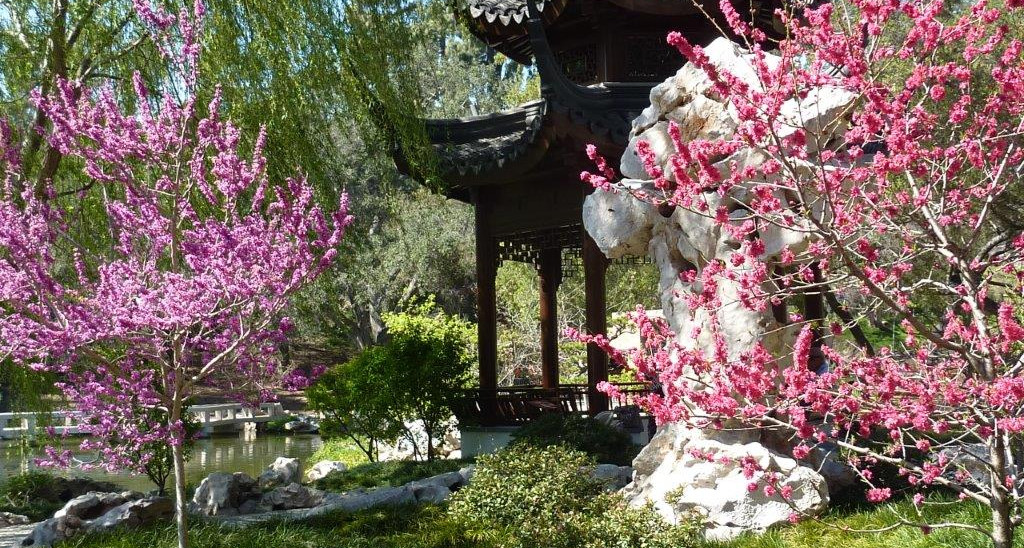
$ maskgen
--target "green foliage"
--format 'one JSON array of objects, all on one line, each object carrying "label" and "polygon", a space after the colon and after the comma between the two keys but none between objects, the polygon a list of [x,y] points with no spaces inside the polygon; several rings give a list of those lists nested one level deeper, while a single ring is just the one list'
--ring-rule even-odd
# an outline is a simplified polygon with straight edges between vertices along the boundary
[{"label": "green foliage", "polygon": [[410,307],[406,312],[383,314],[383,320],[387,328],[388,342],[382,346],[368,348],[351,361],[331,369],[307,391],[311,407],[325,414],[326,433],[346,436],[359,446],[371,461],[376,459],[376,443],[406,435],[415,446],[416,442],[405,428],[405,422],[420,420],[427,435],[426,458],[433,459],[434,440],[442,439],[451,426],[448,422],[461,395],[458,390],[468,384],[473,363],[473,330],[470,324],[456,317],[446,315],[438,310],[432,298]]},{"label": "green foliage", "polygon": [[24,515],[35,521],[46,519],[63,506],[60,496],[60,486],[57,478],[47,473],[36,471],[33,471],[10,477],[0,485],[0,511]]},{"label": "green foliage", "polygon": [[694,518],[671,527],[651,506],[636,508],[632,507],[619,495],[609,494],[600,496],[590,505],[589,512],[582,518],[583,522],[582,528],[586,533],[585,548],[675,548],[696,547],[703,544],[703,532],[700,522]]},{"label": "green foliage", "polygon": [[406,419],[422,421],[427,438],[427,460],[433,459],[433,440],[442,438],[451,426],[447,424],[457,403],[463,396],[458,390],[467,386],[470,379],[470,371],[474,363],[474,331],[471,324],[455,316],[449,316],[438,311],[432,298],[399,313],[390,313],[383,316],[390,339],[385,346],[392,397],[407,410]]},{"label": "green foliage", "polygon": [[579,524],[570,518],[586,512],[591,500],[602,493],[602,485],[581,470],[593,464],[592,459],[583,453],[558,446],[539,448],[524,445],[479,458],[471,483],[454,495],[450,507],[451,514],[472,529],[483,530],[498,528],[506,530],[513,538],[513,546],[543,546],[547,547],[572,546],[582,533],[575,526]]},{"label": "green foliage", "polygon": [[400,486],[418,480],[445,473],[457,471],[471,462],[467,460],[453,460],[439,459],[432,461],[396,461],[364,463],[353,467],[346,471],[335,473],[316,482],[316,487],[323,490],[339,492],[343,492],[359,488],[369,488],[389,486]]},{"label": "green foliage", "polygon": [[650,508],[630,508],[619,495],[603,493],[603,486],[585,471],[594,461],[583,453],[559,446],[539,448],[527,445],[511,446],[496,454],[480,458],[471,483],[454,495],[450,507],[451,516],[475,531],[498,530],[508,536],[505,547],[596,548],[681,548],[697,545],[699,529],[695,522],[672,528]]},{"label": "green foliage", "polygon": [[450,313],[469,314],[475,305],[473,288],[475,282],[472,208],[466,204],[420,190],[389,194],[382,183],[375,185],[370,178],[361,187],[352,188],[355,223],[347,233],[337,267],[319,278],[313,286],[304,291],[296,306],[300,332],[344,355],[352,355],[366,348],[384,342],[384,324],[381,315],[390,311],[401,310],[415,299],[434,294],[438,307]]},{"label": "green foliage", "polygon": [[378,456],[377,444],[398,438],[403,433],[403,407],[399,406],[392,395],[394,380],[389,376],[396,373],[390,363],[393,358],[385,347],[372,347],[365,350],[347,363],[332,368],[319,378],[306,392],[310,408],[323,414],[321,433],[326,436],[342,436],[364,453],[367,460],[376,461]]},{"label": "green foliage", "polygon": [[571,415],[548,414],[534,420],[524,426],[513,434],[512,446],[526,445],[540,448],[558,445],[587,454],[597,462],[621,465],[629,465],[636,456],[640,448],[633,443],[629,435],[610,426],[590,418]]}]

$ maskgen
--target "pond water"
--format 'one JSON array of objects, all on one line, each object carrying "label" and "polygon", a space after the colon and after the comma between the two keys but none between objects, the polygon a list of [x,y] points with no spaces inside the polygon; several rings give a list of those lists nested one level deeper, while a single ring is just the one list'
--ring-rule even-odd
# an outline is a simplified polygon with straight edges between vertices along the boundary
[{"label": "pond water", "polygon": [[[322,444],[320,437],[315,435],[263,435],[251,437],[239,436],[219,436],[197,440],[190,460],[186,464],[186,481],[196,484],[213,472],[244,472],[256,478],[264,469],[278,457],[299,458],[304,468],[308,465],[308,459]],[[33,459],[43,456],[43,447],[28,447],[16,441],[0,441],[0,482],[9,477],[35,468]],[[48,469],[54,474],[68,476],[84,476],[99,480],[113,482],[127,489],[146,492],[155,488],[147,477],[125,473],[110,473],[100,470],[86,471],[77,469],[69,471]],[[87,459],[87,455],[82,455],[83,460]],[[170,480],[167,488],[172,487]]]}]

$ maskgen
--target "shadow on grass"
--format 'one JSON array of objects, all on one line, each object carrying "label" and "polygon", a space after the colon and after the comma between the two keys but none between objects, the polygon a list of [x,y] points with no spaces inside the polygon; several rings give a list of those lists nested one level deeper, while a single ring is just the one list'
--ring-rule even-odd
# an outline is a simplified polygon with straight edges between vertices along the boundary
[{"label": "shadow on grass", "polygon": [[[190,548],[197,548],[424,548],[498,548],[502,546],[497,532],[469,532],[447,517],[443,508],[436,506],[403,506],[364,511],[357,513],[335,512],[300,522],[267,522],[242,529],[222,526],[214,520],[194,521],[190,529]],[[176,546],[175,529],[169,525],[88,535],[70,540],[61,546],[70,548],[172,548]]]}]

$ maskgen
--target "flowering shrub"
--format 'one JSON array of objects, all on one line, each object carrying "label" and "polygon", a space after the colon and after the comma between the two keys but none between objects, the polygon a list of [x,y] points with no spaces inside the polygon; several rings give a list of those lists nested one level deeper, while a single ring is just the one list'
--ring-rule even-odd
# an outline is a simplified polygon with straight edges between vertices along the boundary
[{"label": "flowering shrub", "polygon": [[[175,15],[141,0],[134,6],[164,55],[179,70],[169,80],[175,88],[152,93],[136,73],[129,94],[138,110],[127,113],[114,88],[88,89],[76,81],[60,80],[53,96],[34,95],[33,100],[54,127],[44,136],[57,151],[81,162],[84,176],[102,189],[102,200],[112,246],[95,252],[82,247],[68,227],[76,207],[55,205],[52,186],[27,184],[15,138],[7,124],[0,122],[0,323],[0,358],[9,358],[18,366],[56,373],[63,379],[59,385],[89,434],[81,449],[97,452],[100,466],[142,471],[155,456],[153,444],[172,447],[180,545],[185,546],[184,403],[201,386],[253,402],[268,399],[283,375],[275,349],[292,325],[282,314],[291,294],[321,273],[334,259],[344,228],[350,221],[345,197],[330,215],[313,202],[313,190],[301,176],[275,183],[266,176],[265,133],[261,132],[250,152],[244,154],[240,130],[220,117],[219,91],[204,110],[196,102],[201,30],[205,9],[199,1]],[[49,449],[48,464],[71,465],[71,452]]]},{"label": "flowering shrub", "polygon": [[[1019,450],[1024,442],[1024,366],[1020,303],[1024,293],[1024,232],[1001,201],[1018,199],[1024,159],[1024,41],[1006,23],[1022,5],[1014,1],[1002,7],[981,1],[953,10],[943,1],[858,0],[776,13],[786,30],[771,55],[765,49],[776,44],[724,0],[720,6],[732,34],[749,49],[751,74],[741,75],[711,62],[703,49],[674,32],[667,40],[710,79],[712,93],[728,105],[738,124],[734,135],[725,139],[684,141],[674,123],[668,128],[675,149],[665,168],[648,145],[636,147],[653,181],[654,192],[633,194],[669,212],[676,207],[709,220],[738,244],[728,263],[715,258],[679,273],[689,310],[710,318],[703,327],[711,345],[694,349],[688,342],[698,333],[674,333],[665,321],[648,318],[641,308],[633,316],[646,343],[630,357],[642,378],[660,381],[665,393],[648,396],[646,405],[660,421],[682,420],[703,427],[719,426],[731,418],[795,435],[795,456],[805,455],[816,443],[829,441],[843,448],[867,485],[867,500],[880,503],[892,497],[892,487],[875,482],[870,467],[877,462],[892,464],[914,487],[943,486],[991,508],[992,525],[982,531],[1000,548],[1010,547],[1024,497],[1024,461]],[[718,312],[729,305],[719,287],[737,287],[735,299],[747,309],[762,310],[808,294],[857,295],[862,310],[836,310],[839,320],[792,318],[786,326],[799,332],[786,352],[771,351],[762,344],[734,353],[726,341]],[[896,320],[906,334],[903,344],[876,348],[860,339],[857,347],[841,351],[840,337],[856,327],[856,313],[879,309]],[[831,124],[803,123],[826,93],[845,93],[852,98]],[[609,166],[591,149],[599,170],[582,176],[601,189],[626,192]],[[778,230],[800,234],[799,243],[768,250],[765,235]],[[751,486],[775,492],[773,476],[750,468]],[[921,514],[900,517],[903,524],[925,527],[975,527],[958,523],[927,524]],[[982,454],[962,460],[952,457],[964,443],[982,443]],[[916,313],[922,301],[945,302],[944,312],[932,317]],[[830,366],[817,374],[808,364],[820,353]],[[745,203],[722,199],[738,188],[749,198]],[[756,154],[763,162],[742,163],[746,154]],[[608,347],[602,337],[582,338]],[[971,465],[984,471],[972,478]]]}]

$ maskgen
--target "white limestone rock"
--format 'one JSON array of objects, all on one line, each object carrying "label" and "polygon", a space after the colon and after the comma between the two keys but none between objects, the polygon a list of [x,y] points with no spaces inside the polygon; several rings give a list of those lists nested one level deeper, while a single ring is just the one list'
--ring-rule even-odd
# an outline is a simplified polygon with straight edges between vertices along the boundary
[{"label": "white limestone rock", "polygon": [[[637,199],[625,192],[610,192],[598,189],[586,197],[583,207],[583,218],[584,226],[602,252],[609,258],[618,258],[624,256],[642,256],[646,254],[651,235],[651,229],[656,221],[657,212],[652,206]],[[638,189],[644,189],[643,184],[633,185]]]},{"label": "white limestone rock", "polygon": [[[705,534],[709,539],[722,540],[732,538],[745,531],[762,531],[773,525],[787,521],[795,508],[808,515],[818,515],[827,507],[829,496],[826,480],[809,467],[798,464],[795,460],[771,451],[758,442],[751,441],[757,434],[717,431],[697,431],[677,424],[664,427],[634,461],[635,479],[623,492],[634,506],[650,504],[669,522],[675,523],[696,511],[703,516],[707,528]],[[748,457],[753,458],[764,471],[781,475],[779,486],[792,488],[792,498],[787,502],[778,494],[767,496],[762,485],[752,492],[748,487],[752,481],[744,475],[739,460]],[[696,457],[695,452],[711,458]]]},{"label": "white limestone rock", "polygon": [[202,481],[196,490],[190,508],[192,512],[199,513],[206,516],[215,516],[234,515],[238,513],[238,509],[245,501],[259,496],[257,481],[246,474],[240,472],[232,474],[219,472],[210,475]]},{"label": "white limestone rock", "polygon": [[75,498],[70,501],[51,518],[36,525],[30,533],[16,545],[36,548],[54,545],[84,532],[108,531],[121,527],[134,527],[169,519],[174,513],[172,500],[165,498],[142,498],[142,494],[134,492],[106,493],[90,492]]},{"label": "white limestone rock", "polygon": [[262,473],[258,479],[258,484],[261,489],[271,489],[280,486],[288,485],[300,481],[300,460],[296,458],[278,457],[274,462],[269,465],[266,471]]},{"label": "white limestone rock", "polygon": [[338,461],[323,460],[318,462],[306,471],[306,480],[309,482],[314,482],[325,478],[335,473],[339,473],[347,471],[347,466],[344,462]]}]

